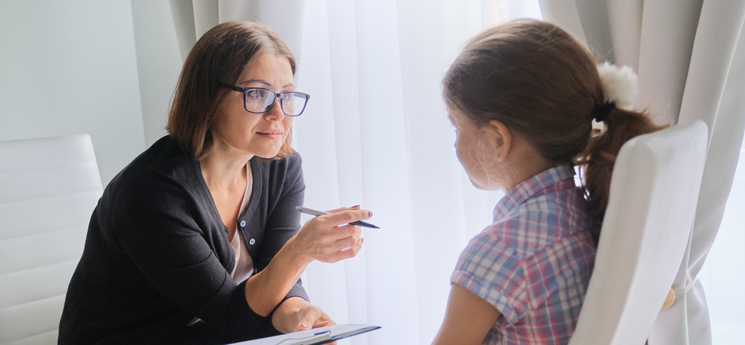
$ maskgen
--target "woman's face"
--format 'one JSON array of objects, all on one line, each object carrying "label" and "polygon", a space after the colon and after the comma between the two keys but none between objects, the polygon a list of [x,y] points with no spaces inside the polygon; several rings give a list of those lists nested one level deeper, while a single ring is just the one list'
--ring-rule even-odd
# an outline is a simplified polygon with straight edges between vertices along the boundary
[{"label": "woman's face", "polygon": [[[218,108],[212,126],[212,132],[215,139],[222,141],[230,147],[264,158],[272,158],[276,156],[286,139],[292,125],[293,118],[285,115],[282,111],[278,98],[270,111],[263,114],[257,114],[246,111],[244,107],[244,94],[237,91],[227,91],[228,93]],[[259,53],[246,66],[239,77],[235,85],[239,87],[259,87],[273,90],[278,93],[294,91],[293,76],[290,64],[286,57],[278,55]]]}]

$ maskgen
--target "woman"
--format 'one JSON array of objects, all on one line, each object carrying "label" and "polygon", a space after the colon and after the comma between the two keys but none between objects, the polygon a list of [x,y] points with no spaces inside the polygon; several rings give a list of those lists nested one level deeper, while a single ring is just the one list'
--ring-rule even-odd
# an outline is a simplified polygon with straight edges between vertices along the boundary
[{"label": "woman", "polygon": [[[563,30],[549,23],[525,20],[495,27],[473,38],[447,72],[444,82],[444,93],[451,119],[457,130],[456,148],[459,159],[474,185],[481,189],[504,190],[506,195],[494,208],[494,223],[472,239],[461,255],[451,279],[452,287],[445,320],[433,344],[567,344],[574,330],[592,271],[600,226],[607,206],[611,174],[615,158],[624,142],[635,136],[659,130],[646,114],[630,110],[634,102],[618,92],[636,87],[622,83],[624,71],[607,67],[601,76],[590,52]],[[574,185],[574,165],[585,167],[584,189]],[[593,121],[604,128],[593,136]]]},{"label": "woman", "polygon": [[60,325],[59,344],[106,343],[225,343],[334,324],[322,310],[310,304],[298,277],[312,260],[332,262],[355,256],[362,244],[359,227],[345,224],[369,218],[371,213],[358,207],[336,210],[307,222],[299,232],[299,213],[293,208],[302,204],[304,188],[300,156],[290,148],[292,117],[301,115],[310,96],[294,91],[293,79],[296,65],[292,53],[277,35],[260,24],[229,22],[214,27],[198,41],[185,62],[176,90],[167,126],[168,134],[139,156],[109,183],[91,218],[84,253],[70,283]]}]

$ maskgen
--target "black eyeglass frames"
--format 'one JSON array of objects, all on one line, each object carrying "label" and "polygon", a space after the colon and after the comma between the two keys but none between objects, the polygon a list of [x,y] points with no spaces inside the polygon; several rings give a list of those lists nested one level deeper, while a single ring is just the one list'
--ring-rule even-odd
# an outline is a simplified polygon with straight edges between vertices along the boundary
[{"label": "black eyeglass frames", "polygon": [[244,93],[244,109],[249,112],[259,114],[266,113],[272,109],[278,97],[280,101],[280,106],[283,113],[288,116],[295,117],[302,114],[311,95],[300,92],[290,92],[278,93],[270,89],[257,87],[248,87],[244,88],[227,84],[221,84],[221,87]]}]

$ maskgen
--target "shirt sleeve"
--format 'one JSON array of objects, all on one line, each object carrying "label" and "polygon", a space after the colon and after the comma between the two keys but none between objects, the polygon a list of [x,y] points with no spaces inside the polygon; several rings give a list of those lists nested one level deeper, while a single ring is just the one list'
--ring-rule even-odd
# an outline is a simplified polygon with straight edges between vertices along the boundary
[{"label": "shirt sleeve", "polygon": [[[502,231],[513,224],[512,222],[496,223],[472,239],[461,255],[451,279],[451,283],[459,284],[476,294],[497,308],[509,324],[514,325],[528,313],[539,308],[563,284],[567,277],[571,278],[579,266],[572,263],[571,255],[571,243],[564,241],[554,242],[529,253],[517,252],[507,243],[517,243],[520,239],[509,236],[510,231]],[[507,234],[508,238],[500,238],[497,234]]]},{"label": "shirt sleeve", "polygon": [[134,183],[121,193],[113,216],[114,232],[122,248],[149,282],[165,297],[184,310],[230,334],[249,334],[271,322],[269,318],[258,315],[249,306],[245,299],[245,282],[237,286],[213,251],[209,243],[211,234],[203,230],[195,217],[208,212],[209,205],[200,205],[191,194],[197,192],[189,190],[174,180],[160,176],[152,176]]},{"label": "shirt sleeve", "polygon": [[[262,247],[259,256],[257,266],[258,271],[263,270],[288,240],[298,233],[301,227],[300,222],[300,213],[294,208],[303,204],[305,188],[302,171],[302,161],[300,155],[295,152],[287,158],[285,164],[275,166],[274,169],[282,171],[270,171],[270,199],[276,200],[275,204],[269,206],[268,214]],[[308,296],[302,285],[300,278],[283,299],[282,302],[291,297],[300,297],[309,302]],[[275,180],[278,176],[284,176],[283,181]]]},{"label": "shirt sleeve", "polygon": [[528,296],[524,268],[522,262],[515,255],[514,251],[506,246],[488,229],[472,239],[461,255],[451,278],[451,283],[459,284],[496,307],[510,324],[515,324],[528,309]]}]

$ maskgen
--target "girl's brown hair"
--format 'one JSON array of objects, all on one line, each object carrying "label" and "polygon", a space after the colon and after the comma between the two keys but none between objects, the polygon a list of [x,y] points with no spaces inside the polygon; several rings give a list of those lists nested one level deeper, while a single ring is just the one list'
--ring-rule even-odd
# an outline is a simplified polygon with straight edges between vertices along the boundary
[{"label": "girl's brown hair", "polygon": [[[251,22],[227,22],[216,26],[204,34],[196,43],[187,57],[177,84],[166,128],[169,134],[178,141],[185,150],[199,159],[208,153],[213,143],[211,124],[217,109],[229,90],[221,87],[221,84],[234,85],[246,65],[260,52],[287,57],[294,76],[296,69],[296,61],[291,51],[278,35],[263,25]],[[289,154],[293,151],[290,146],[291,129],[277,156],[281,158]]]},{"label": "girl's brown hair", "polygon": [[611,175],[615,159],[623,143],[635,136],[660,130],[645,113],[614,108],[604,120],[605,130],[593,133],[592,124],[595,112],[606,103],[595,60],[589,51],[565,31],[552,24],[533,20],[518,20],[493,28],[473,38],[448,70],[444,80],[444,95],[449,106],[457,108],[475,125],[482,126],[495,119],[525,138],[553,165],[576,164],[585,169],[584,186],[594,222],[593,233],[597,241],[600,226],[607,206]]}]

